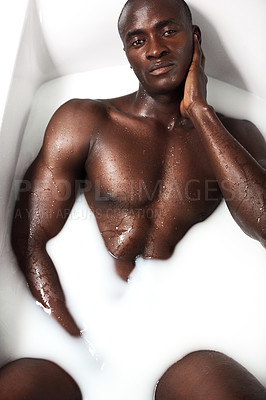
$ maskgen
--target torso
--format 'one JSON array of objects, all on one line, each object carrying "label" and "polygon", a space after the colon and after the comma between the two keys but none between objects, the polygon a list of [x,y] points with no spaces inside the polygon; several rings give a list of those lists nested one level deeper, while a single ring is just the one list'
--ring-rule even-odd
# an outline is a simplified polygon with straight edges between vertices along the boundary
[{"label": "torso", "polygon": [[191,123],[187,120],[180,120],[179,124],[172,129],[165,128],[152,118],[136,117],[122,112],[111,104],[105,103],[106,117],[92,134],[89,154],[85,165],[89,189],[84,193],[89,205],[94,213],[101,233],[108,251],[117,259],[124,260],[134,260],[137,256],[141,255],[145,258],[165,259],[171,256],[176,245],[192,225],[207,218],[214,210],[220,202],[221,196],[216,180],[199,137]]}]

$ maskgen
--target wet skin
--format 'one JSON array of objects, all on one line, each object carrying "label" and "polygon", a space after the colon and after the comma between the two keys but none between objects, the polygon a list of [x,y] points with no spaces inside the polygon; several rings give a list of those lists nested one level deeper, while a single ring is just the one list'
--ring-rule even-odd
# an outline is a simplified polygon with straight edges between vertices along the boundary
[{"label": "wet skin", "polygon": [[77,384],[63,369],[54,363],[41,359],[25,358],[11,362],[0,369],[0,396],[1,400],[81,400],[82,396]]},{"label": "wet skin", "polygon": [[160,379],[156,388],[155,395],[155,400],[251,400],[266,400],[266,390],[260,382],[242,366],[232,359],[221,353],[212,351],[198,351],[189,354],[169,368]]},{"label": "wet skin", "polygon": [[127,57],[140,81],[139,90],[135,93],[119,98],[106,100],[71,100],[58,109],[48,125],[41,151],[24,177],[32,185],[29,191],[20,193],[14,216],[12,243],[20,266],[35,297],[44,307],[49,309],[61,325],[72,335],[79,335],[79,329],[69,312],[61,285],[54,266],[45,249],[46,242],[61,230],[74,203],[76,182],[85,178],[85,196],[95,216],[107,249],[114,256],[118,273],[125,281],[134,266],[136,257],[163,259],[170,257],[175,247],[190,227],[208,217],[215,209],[223,196],[232,215],[243,231],[266,245],[266,219],[265,215],[266,181],[265,165],[266,155],[265,141],[253,123],[217,115],[206,99],[206,77],[204,71],[204,56],[201,49],[201,35],[198,26],[191,26],[177,2],[172,0],[148,2],[137,0],[124,11],[120,21],[119,28]]},{"label": "wet skin", "polygon": [[[209,216],[219,203],[221,196],[214,174],[207,160],[205,152],[199,137],[190,121],[181,118],[170,127],[166,127],[155,119],[127,114],[126,104],[128,109],[136,94],[127,98],[102,102],[98,105],[106,115],[105,127],[91,136],[91,150],[85,164],[86,172],[93,187],[84,193],[97,219],[98,225],[107,248],[113,256],[119,260],[133,261],[139,254],[146,258],[166,259],[170,257],[177,243],[191,226]],[[124,106],[121,111],[122,102]]]},{"label": "wet skin", "polygon": [[[159,380],[155,390],[155,400],[197,400],[201,399],[208,400],[266,400],[266,390],[259,381],[237,362],[221,353],[210,351],[198,351],[189,354],[171,366]],[[82,395],[75,381],[59,366],[46,360],[27,358],[11,362],[0,369],[0,400],[82,400]]]}]

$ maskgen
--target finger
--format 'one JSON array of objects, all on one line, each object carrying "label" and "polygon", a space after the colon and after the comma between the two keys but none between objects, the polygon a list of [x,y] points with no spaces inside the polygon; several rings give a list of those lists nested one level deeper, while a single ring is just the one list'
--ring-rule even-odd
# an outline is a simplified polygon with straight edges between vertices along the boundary
[{"label": "finger", "polygon": [[204,70],[205,64],[205,57],[203,52],[202,49],[199,39],[198,35],[196,33],[192,36],[194,36],[194,50],[193,61],[198,62]]},{"label": "finger", "polygon": [[198,35],[196,34],[193,35],[194,43],[194,47],[193,62],[197,62],[200,63],[201,61],[201,55],[200,46],[198,38]]}]

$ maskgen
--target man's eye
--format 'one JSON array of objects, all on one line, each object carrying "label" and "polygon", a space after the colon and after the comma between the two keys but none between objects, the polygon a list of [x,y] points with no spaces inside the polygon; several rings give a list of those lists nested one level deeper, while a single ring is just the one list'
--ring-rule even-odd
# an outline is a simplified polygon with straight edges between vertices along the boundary
[{"label": "man's eye", "polygon": [[136,40],[131,43],[131,47],[136,47],[142,45],[144,41],[141,39],[137,39],[139,40]]},{"label": "man's eye", "polygon": [[164,32],[163,36],[167,36],[172,35],[176,33],[176,30],[170,29],[172,30],[168,30]]}]

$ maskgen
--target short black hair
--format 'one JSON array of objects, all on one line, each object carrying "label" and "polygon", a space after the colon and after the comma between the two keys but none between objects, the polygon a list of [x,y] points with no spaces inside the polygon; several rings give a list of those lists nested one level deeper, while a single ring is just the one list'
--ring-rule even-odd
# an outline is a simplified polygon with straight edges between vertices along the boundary
[{"label": "short black hair", "polygon": [[[181,6],[183,9],[185,15],[188,20],[189,23],[192,24],[192,15],[189,7],[187,3],[183,0],[175,0],[178,5],[182,5]],[[137,0],[127,0],[127,1],[123,7],[119,16],[118,21],[118,29],[120,33],[120,20],[123,13],[126,7],[135,1]],[[153,0],[148,0],[151,1]]]}]

